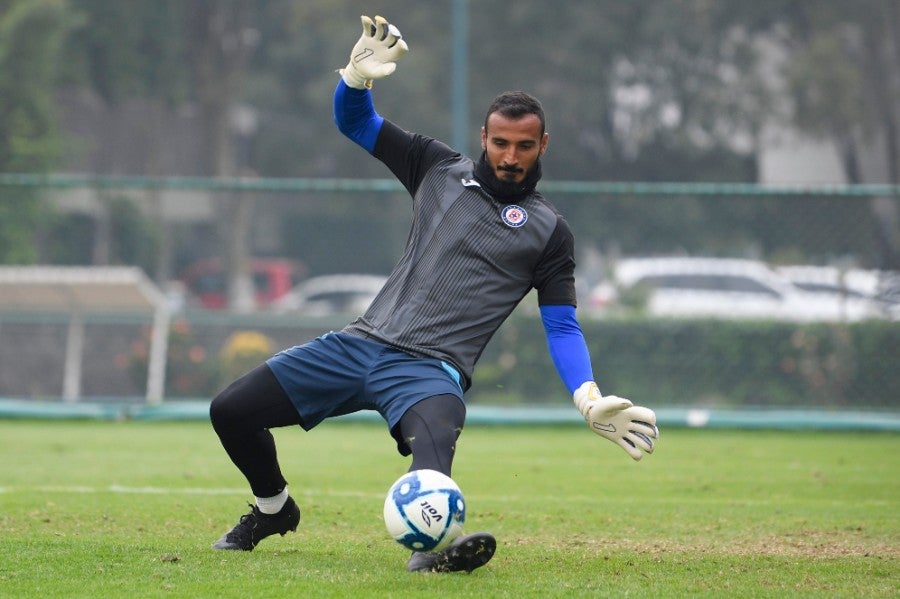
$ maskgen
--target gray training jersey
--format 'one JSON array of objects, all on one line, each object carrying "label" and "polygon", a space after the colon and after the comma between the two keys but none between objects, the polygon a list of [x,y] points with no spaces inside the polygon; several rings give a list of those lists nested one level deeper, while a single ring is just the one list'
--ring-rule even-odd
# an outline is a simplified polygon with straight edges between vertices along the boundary
[{"label": "gray training jersey", "polygon": [[373,152],[402,182],[413,197],[413,221],[404,254],[366,313],[344,328],[344,332],[376,339],[415,355],[438,358],[451,364],[464,376],[463,387],[468,389],[476,361],[497,329],[532,288],[537,289],[539,304],[575,304],[573,236],[566,222],[555,209],[536,192],[512,202],[500,202],[491,197],[473,178],[474,162],[434,139],[403,131],[385,119]]}]

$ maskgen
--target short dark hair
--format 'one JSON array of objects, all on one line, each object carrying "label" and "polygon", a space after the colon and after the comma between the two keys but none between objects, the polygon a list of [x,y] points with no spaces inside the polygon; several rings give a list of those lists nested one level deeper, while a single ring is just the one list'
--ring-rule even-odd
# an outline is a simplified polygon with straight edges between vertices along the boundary
[{"label": "short dark hair", "polygon": [[512,119],[518,119],[529,114],[534,114],[539,118],[541,125],[541,135],[543,136],[546,128],[546,124],[544,112],[541,103],[536,98],[525,92],[521,91],[508,91],[500,94],[493,100],[486,113],[484,126],[487,131],[487,121],[491,114],[498,112],[503,116]]}]

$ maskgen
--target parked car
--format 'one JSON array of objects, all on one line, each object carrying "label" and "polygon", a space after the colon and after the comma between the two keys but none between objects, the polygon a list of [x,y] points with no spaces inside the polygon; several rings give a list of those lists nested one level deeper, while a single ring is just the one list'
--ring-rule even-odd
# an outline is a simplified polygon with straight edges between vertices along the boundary
[{"label": "parked car", "polygon": [[366,274],[335,274],[313,277],[302,282],[281,298],[272,304],[272,310],[280,313],[295,312],[310,316],[323,316],[337,314],[363,314],[387,280],[386,276]]},{"label": "parked car", "polygon": [[785,277],[792,283],[803,291],[841,295],[857,298],[874,298],[878,295],[881,273],[875,270],[847,269],[825,266],[804,266],[793,265],[776,267],[776,271]]},{"label": "parked car", "polygon": [[[305,273],[305,268],[294,260],[280,258],[256,258],[251,260],[252,277],[255,293],[256,307],[266,307],[287,293],[295,286]],[[223,309],[227,307],[227,282],[223,264],[218,258],[195,262],[183,271],[179,278],[184,285],[189,296],[201,307],[211,309]]]},{"label": "parked car", "polygon": [[824,297],[830,298],[852,312],[867,307],[885,317],[890,315],[892,309],[896,309],[897,298],[892,298],[890,292],[890,282],[896,274],[877,270],[869,270],[854,268],[840,268],[828,266],[783,266],[777,268],[778,273],[785,275],[791,283],[805,292],[820,294]]},{"label": "parked car", "polygon": [[588,302],[588,311],[599,315],[614,307],[620,308],[627,299],[637,297],[648,314],[663,317],[745,318],[802,321],[853,321],[884,316],[877,303],[870,298],[845,296],[805,290],[795,284],[784,274],[762,262],[753,260],[685,257],[659,257],[655,258],[630,258],[619,260],[614,266],[612,277],[594,288]]},{"label": "parked car", "polygon": [[877,298],[884,308],[886,313],[891,320],[900,321],[900,272],[894,271],[884,272],[880,278]]}]

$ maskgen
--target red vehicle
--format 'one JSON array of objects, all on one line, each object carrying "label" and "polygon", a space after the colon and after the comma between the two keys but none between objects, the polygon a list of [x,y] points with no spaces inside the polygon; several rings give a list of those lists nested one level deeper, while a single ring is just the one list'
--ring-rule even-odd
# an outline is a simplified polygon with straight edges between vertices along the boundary
[{"label": "red vehicle", "polygon": [[[251,260],[252,278],[255,291],[256,308],[266,307],[292,289],[303,277],[305,269],[295,261],[281,258],[255,258]],[[227,280],[222,262],[216,258],[197,262],[188,267],[179,278],[202,308],[216,309],[227,309]]]}]

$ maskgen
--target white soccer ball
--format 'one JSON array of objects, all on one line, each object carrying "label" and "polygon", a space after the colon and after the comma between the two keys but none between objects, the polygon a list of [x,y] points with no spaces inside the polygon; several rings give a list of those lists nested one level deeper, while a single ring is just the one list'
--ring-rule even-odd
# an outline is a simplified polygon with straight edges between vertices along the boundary
[{"label": "white soccer ball", "polygon": [[465,502],[460,487],[449,477],[435,470],[416,470],[404,474],[389,488],[384,505],[384,521],[390,535],[403,546],[415,551],[440,551],[461,534],[465,518]]}]

